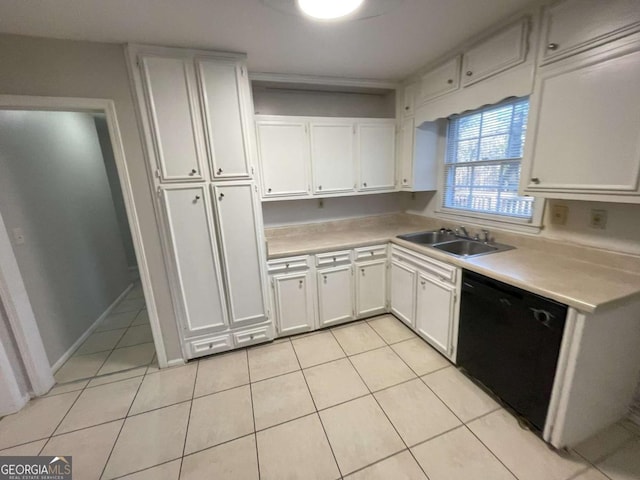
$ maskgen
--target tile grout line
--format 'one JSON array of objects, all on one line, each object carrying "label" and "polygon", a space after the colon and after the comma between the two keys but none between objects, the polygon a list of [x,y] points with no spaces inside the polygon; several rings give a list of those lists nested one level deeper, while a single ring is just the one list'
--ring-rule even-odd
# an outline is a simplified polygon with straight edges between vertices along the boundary
[{"label": "tile grout line", "polygon": [[184,437],[182,453],[180,457],[180,462],[178,478],[182,475],[182,471],[187,441],[189,432],[189,428],[191,421],[191,417],[193,406],[195,391],[198,379],[198,375],[200,366],[200,359],[196,363],[196,369],[190,402],[189,405],[189,412],[187,418],[187,423],[185,431],[185,437]]},{"label": "tile grout line", "polygon": [[146,377],[146,372],[142,379],[130,404],[125,417],[120,428],[113,444],[110,451],[101,473],[100,478],[101,479],[104,477],[106,470],[116,445],[118,441],[126,423],[130,412],[133,405],[137,397],[144,382],[144,377]]},{"label": "tile grout line", "polygon": [[251,378],[251,373],[249,355],[249,349],[245,347],[245,355],[247,367],[247,371],[249,383],[251,407],[252,412],[253,426],[253,432],[255,447],[256,458],[256,462],[258,473],[258,480],[261,478],[260,463],[256,426],[255,413],[253,398],[253,394]]},{"label": "tile grout line", "polygon": [[[399,433],[397,429],[384,410],[371,390],[369,386],[362,377],[360,373],[355,366],[351,360],[350,356],[346,356],[349,362],[369,392],[369,393],[380,409],[400,440],[408,451],[427,479],[429,480],[428,476],[419,462],[418,462],[413,453],[409,448],[405,441]],[[334,338],[342,349],[342,346],[334,334]],[[402,450],[398,452],[395,452],[392,456],[396,455],[402,452]],[[374,465],[382,460],[378,460],[378,461],[370,465],[369,466]],[[387,344],[391,351],[394,351]],[[368,327],[375,331],[371,326]],[[386,345],[386,340],[382,339],[385,343]],[[349,475],[350,475],[354,472],[350,472]],[[366,466],[362,468],[367,468],[368,466]],[[344,353],[346,354],[346,350]],[[413,370],[411,370],[414,374]]]},{"label": "tile grout line", "polygon": [[[334,450],[327,433],[316,403],[301,365],[299,357],[294,345],[291,341],[291,346],[297,361],[300,368],[300,372],[307,388],[307,391],[312,401],[314,408],[316,417],[317,417],[323,430],[324,435],[331,452],[334,462],[339,473],[339,478],[342,479],[343,477],[342,470],[339,465]],[[336,338],[332,336],[334,339]]]}]

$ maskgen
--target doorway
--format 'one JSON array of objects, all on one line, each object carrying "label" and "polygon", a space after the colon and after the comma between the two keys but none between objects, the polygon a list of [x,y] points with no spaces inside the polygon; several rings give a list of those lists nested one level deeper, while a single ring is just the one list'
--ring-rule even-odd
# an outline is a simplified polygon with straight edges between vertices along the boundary
[{"label": "doorway", "polygon": [[[43,99],[20,97],[16,103],[26,103],[26,108],[0,106],[0,213],[35,322],[48,365],[33,366],[28,341],[34,329],[13,328],[24,365],[32,364],[27,370],[33,395],[41,395],[46,390],[47,376],[53,375],[58,388],[68,391],[94,381],[105,382],[111,377],[132,376],[164,362],[162,345],[157,356],[154,342],[159,336],[155,311],[146,308],[150,290],[144,256],[137,255],[141,247],[129,181],[112,102],[104,100],[58,99]],[[0,288],[1,299],[14,326],[25,318],[15,318],[16,308],[6,308],[7,302],[23,302],[22,298],[7,298],[7,288]],[[0,275],[0,283],[12,282],[6,275]]]}]

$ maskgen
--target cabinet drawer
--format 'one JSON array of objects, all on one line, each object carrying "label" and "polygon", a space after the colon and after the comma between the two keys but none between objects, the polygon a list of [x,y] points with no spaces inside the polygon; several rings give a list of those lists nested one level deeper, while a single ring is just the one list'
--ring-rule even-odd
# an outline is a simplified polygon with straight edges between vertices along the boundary
[{"label": "cabinet drawer", "polygon": [[453,283],[456,281],[457,268],[453,266],[418,253],[403,249],[401,247],[393,246],[392,249],[392,255],[393,259],[401,263],[413,265],[424,272],[431,274],[441,281]]},{"label": "cabinet drawer", "polygon": [[376,258],[385,257],[387,253],[387,245],[376,245],[374,246],[361,247],[354,249],[354,258],[356,261],[361,260],[367,260]]},{"label": "cabinet drawer", "polygon": [[187,341],[188,356],[191,358],[212,354],[229,350],[233,348],[233,344],[230,334],[206,338],[202,338],[195,340]]},{"label": "cabinet drawer", "polygon": [[344,251],[330,252],[316,255],[316,266],[331,266],[351,262],[351,253],[348,249]]},{"label": "cabinet drawer", "polygon": [[637,0],[564,0],[555,3],[547,8],[544,15],[544,24],[540,50],[541,54],[540,63],[545,64],[553,62],[631,33],[636,30],[640,29],[640,11]]},{"label": "cabinet drawer", "polygon": [[234,342],[237,347],[242,347],[254,344],[266,342],[272,340],[273,336],[271,333],[271,326],[265,326],[263,327],[257,328],[241,332],[233,333]]},{"label": "cabinet drawer", "polygon": [[268,263],[268,273],[280,273],[287,272],[300,269],[305,269],[310,267],[310,257],[306,256],[300,256],[296,257],[290,257],[278,259],[270,260]]}]

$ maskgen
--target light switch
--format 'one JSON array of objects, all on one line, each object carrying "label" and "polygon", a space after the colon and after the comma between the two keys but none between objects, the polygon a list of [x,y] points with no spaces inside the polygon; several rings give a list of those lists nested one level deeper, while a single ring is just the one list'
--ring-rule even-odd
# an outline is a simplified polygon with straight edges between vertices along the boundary
[{"label": "light switch", "polygon": [[25,238],[23,230],[20,228],[15,228],[12,230],[14,238],[14,241],[16,245],[21,245],[25,244]]},{"label": "light switch", "polygon": [[564,205],[553,205],[551,212],[551,223],[558,225],[565,225],[567,221],[568,215],[568,207]]}]

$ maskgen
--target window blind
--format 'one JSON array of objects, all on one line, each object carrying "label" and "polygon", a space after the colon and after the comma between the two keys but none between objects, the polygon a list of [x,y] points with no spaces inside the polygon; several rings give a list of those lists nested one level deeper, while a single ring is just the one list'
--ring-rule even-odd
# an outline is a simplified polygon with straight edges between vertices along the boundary
[{"label": "window blind", "polygon": [[491,214],[530,219],[533,213],[533,198],[517,196],[529,107],[528,98],[519,98],[450,118],[445,159],[445,186],[443,200],[443,207]]}]

